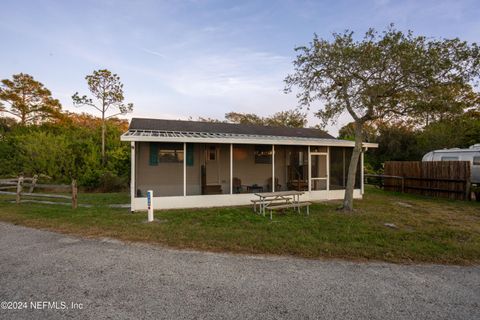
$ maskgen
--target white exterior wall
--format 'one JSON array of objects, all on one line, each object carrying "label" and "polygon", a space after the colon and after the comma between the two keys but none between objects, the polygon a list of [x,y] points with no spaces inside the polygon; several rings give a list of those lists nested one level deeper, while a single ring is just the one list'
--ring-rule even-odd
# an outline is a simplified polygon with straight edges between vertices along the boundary
[{"label": "white exterior wall", "polygon": [[184,162],[176,163],[161,163],[153,166],[149,165],[149,145],[144,143],[137,143],[135,152],[138,154],[135,164],[131,164],[136,166],[135,184],[137,189],[141,190],[143,196],[146,196],[147,190],[153,190],[154,196],[161,194],[169,196],[180,196],[184,194],[183,186],[184,166]]},{"label": "white exterior wall", "polygon": [[[154,190],[153,204],[155,209],[201,208],[210,207],[251,205],[251,201],[259,198],[252,193],[205,195],[200,195],[199,174],[201,152],[195,151],[194,167],[186,166],[185,160],[181,165],[176,164],[175,170],[169,170],[167,175],[162,171],[162,181],[166,180],[171,183],[175,183],[176,195],[156,197],[159,193],[158,186],[159,166],[148,166],[148,144],[140,143],[132,143],[132,174],[131,211],[147,210],[147,202],[146,197],[136,197],[136,189],[149,188]],[[266,168],[258,173],[253,170],[256,166],[248,165],[245,171],[247,175],[242,174],[242,184],[249,181],[249,173],[253,173],[257,180],[261,173],[266,176],[259,180],[264,181],[274,173],[282,185],[286,183],[285,170],[285,148],[277,147],[275,151],[275,165],[258,165]],[[222,162],[229,163],[222,171],[222,176],[228,176],[228,180],[222,181],[222,188],[230,193],[231,180],[229,176],[235,175],[240,167],[240,162],[235,160],[235,151],[231,156],[230,151],[236,148],[231,145],[223,145],[221,154],[225,158]],[[300,201],[318,201],[343,199],[345,190],[319,190],[317,191],[307,191],[300,197]],[[354,190],[354,198],[361,199],[363,192],[363,183],[362,188]],[[246,146],[252,149],[247,154],[253,156],[253,146]],[[363,153],[362,156],[362,168],[361,175],[363,181]],[[327,173],[329,171],[329,161],[327,161]],[[254,161],[252,157],[249,163]],[[310,175],[310,164],[309,166],[309,177]],[[141,180],[142,184],[137,183]],[[184,178],[186,172],[186,181]]]},{"label": "white exterior wall", "polygon": [[[258,200],[258,197],[253,194],[222,194],[218,195],[201,195],[191,196],[153,197],[154,209],[169,209],[192,208],[219,207],[226,206],[232,206],[251,205],[251,200]],[[321,191],[315,191],[305,192],[300,198],[301,201],[318,201],[343,199],[345,190],[333,190],[329,191],[323,190]],[[133,198],[132,211],[147,210],[147,198]],[[354,199],[361,199],[362,195],[360,189],[354,189]]]}]

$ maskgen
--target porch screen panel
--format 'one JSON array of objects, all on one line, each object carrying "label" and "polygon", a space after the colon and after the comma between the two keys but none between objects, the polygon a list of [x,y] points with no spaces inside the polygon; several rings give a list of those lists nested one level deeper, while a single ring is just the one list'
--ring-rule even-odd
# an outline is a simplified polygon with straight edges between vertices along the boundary
[{"label": "porch screen panel", "polygon": [[[192,195],[205,195],[226,194],[230,193],[230,144],[205,144],[192,144],[193,148],[193,165],[189,166],[187,156],[187,175],[186,182],[187,196]],[[187,151],[188,153],[188,144]]]},{"label": "porch screen panel", "polygon": [[285,173],[285,182],[281,184],[285,186],[282,187],[283,190],[289,190],[308,191],[308,147],[304,146],[284,146],[284,151],[283,155],[284,159],[284,164],[283,169]]},{"label": "porch screen panel", "polygon": [[202,167],[204,164],[204,154],[205,144],[187,144],[187,150],[186,173],[186,195],[202,195]]},{"label": "porch screen panel", "polygon": [[230,173],[230,144],[219,144],[219,180],[222,190],[221,194],[230,194],[230,182],[231,178]]},{"label": "porch screen panel", "polygon": [[233,189],[233,193],[250,193],[267,192],[272,190],[272,145],[248,145],[233,145],[233,179],[232,183]]},{"label": "porch screen panel", "polygon": [[[349,163],[350,163],[353,148],[335,147],[330,147],[330,190],[341,190],[345,189],[348,176]],[[358,190],[361,186],[361,162],[359,158],[356,176],[355,187]]]},{"label": "porch screen panel", "polygon": [[327,190],[327,155],[323,154],[312,154],[311,159],[312,163],[311,164],[311,190]]},{"label": "porch screen panel", "polygon": [[330,147],[330,187],[329,185],[330,190],[341,190],[345,189],[345,177],[346,175],[344,157],[344,149],[346,148],[340,147]]},{"label": "porch screen panel", "polygon": [[286,158],[287,150],[287,146],[275,145],[275,158],[274,156],[275,163],[275,191],[287,191],[287,156]]},{"label": "porch screen panel", "polygon": [[154,197],[173,196],[183,196],[183,168],[184,156],[183,143],[168,143],[146,142],[140,142],[137,147],[138,157],[137,161],[136,194],[140,197],[145,197],[148,190],[153,190]]}]

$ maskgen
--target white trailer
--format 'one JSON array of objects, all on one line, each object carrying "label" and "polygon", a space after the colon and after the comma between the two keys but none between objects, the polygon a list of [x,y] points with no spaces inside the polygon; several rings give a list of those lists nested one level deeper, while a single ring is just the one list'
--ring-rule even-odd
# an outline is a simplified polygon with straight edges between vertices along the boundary
[{"label": "white trailer", "polygon": [[468,148],[462,149],[458,148],[446,149],[437,150],[429,152],[423,156],[422,161],[469,161],[471,164],[471,183],[480,186],[480,144],[474,144]]}]

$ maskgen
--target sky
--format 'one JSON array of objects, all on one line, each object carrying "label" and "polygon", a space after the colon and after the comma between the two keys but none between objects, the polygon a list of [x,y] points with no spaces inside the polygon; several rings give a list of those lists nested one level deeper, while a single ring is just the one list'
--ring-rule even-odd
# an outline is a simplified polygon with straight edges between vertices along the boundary
[{"label": "sky", "polygon": [[[309,43],[316,32],[321,38],[331,39],[331,33],[350,29],[360,36],[370,27],[383,31],[392,22],[401,30],[410,30],[429,37],[444,38],[458,37],[471,42],[480,42],[480,0],[445,1],[441,0],[393,1],[385,0],[341,1],[265,1],[224,1],[208,0],[172,1],[150,0],[140,1],[64,0],[52,1],[0,0],[0,79],[11,78],[12,74],[23,72],[31,75],[52,91],[53,96],[61,101],[63,108],[70,111],[95,113],[94,109],[73,107],[71,96],[78,91],[81,95],[89,93],[84,77],[98,69],[106,68],[119,75],[124,85],[125,101],[134,103],[134,112],[127,117],[145,117],[175,119],[206,117],[223,119],[225,113],[232,111],[251,113],[267,116],[279,111],[296,108],[298,104],[295,94],[285,94],[283,81],[288,74],[293,72],[294,48]],[[337,123],[326,127],[331,134],[336,135],[340,127],[352,120],[345,114]],[[308,115],[310,127],[319,122],[312,113],[322,107],[321,102],[313,105]]]}]

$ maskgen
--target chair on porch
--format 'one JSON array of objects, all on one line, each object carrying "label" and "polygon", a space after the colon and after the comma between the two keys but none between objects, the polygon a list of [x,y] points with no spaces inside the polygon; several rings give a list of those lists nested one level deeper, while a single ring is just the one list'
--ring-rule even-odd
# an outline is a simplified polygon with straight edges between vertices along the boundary
[{"label": "chair on porch", "polygon": [[308,182],[307,180],[296,179],[288,181],[287,186],[288,184],[288,190],[305,191],[309,190],[308,189]]},{"label": "chair on porch", "polygon": [[232,181],[233,193],[242,193],[243,191],[243,189],[241,179],[237,178],[238,177],[233,177]]},{"label": "chair on porch", "polygon": [[[271,176],[268,180],[267,178],[267,190],[273,191],[272,186],[272,179]],[[277,178],[275,178],[275,191],[280,191],[281,189],[281,184],[279,184],[279,179]]]}]

